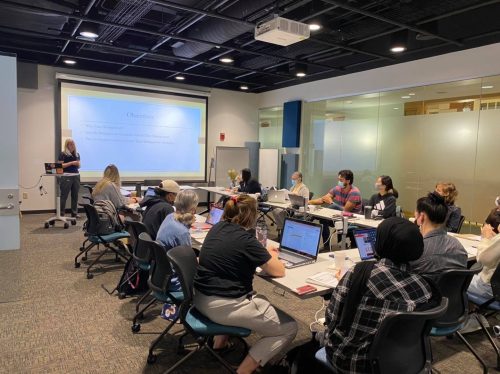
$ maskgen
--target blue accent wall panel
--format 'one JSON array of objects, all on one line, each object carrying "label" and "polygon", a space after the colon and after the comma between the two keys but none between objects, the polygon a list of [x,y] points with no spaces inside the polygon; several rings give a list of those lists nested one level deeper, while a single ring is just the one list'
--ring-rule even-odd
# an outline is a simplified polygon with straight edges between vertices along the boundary
[{"label": "blue accent wall panel", "polygon": [[301,113],[302,102],[300,101],[293,101],[284,103],[283,118],[283,126],[282,143],[282,147],[291,147],[295,148],[300,146],[300,135]]}]

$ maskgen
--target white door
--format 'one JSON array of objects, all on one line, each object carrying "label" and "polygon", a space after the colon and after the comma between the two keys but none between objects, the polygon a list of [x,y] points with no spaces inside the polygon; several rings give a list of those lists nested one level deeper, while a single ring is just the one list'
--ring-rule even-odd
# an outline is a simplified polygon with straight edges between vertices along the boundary
[{"label": "white door", "polygon": [[19,175],[18,135],[17,126],[17,89],[16,58],[11,55],[5,55],[0,52],[0,140],[0,250],[20,249],[19,193],[18,185]]}]

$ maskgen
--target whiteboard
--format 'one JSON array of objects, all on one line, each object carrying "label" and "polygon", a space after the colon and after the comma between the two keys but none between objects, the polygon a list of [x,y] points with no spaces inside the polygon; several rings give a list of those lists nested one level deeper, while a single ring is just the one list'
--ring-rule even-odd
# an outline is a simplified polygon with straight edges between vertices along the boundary
[{"label": "whiteboard", "polygon": [[267,187],[278,186],[279,158],[279,153],[278,149],[259,149],[259,181],[263,187]]},{"label": "whiteboard", "polygon": [[244,147],[216,147],[215,180],[215,185],[221,187],[229,187],[230,180],[226,172],[230,169],[234,169],[239,172],[244,168],[249,168],[249,149]]}]

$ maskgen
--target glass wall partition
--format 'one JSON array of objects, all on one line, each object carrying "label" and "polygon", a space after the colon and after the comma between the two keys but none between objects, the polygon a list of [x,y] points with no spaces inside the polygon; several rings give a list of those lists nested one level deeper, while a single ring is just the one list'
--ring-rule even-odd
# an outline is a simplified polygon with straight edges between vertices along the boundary
[{"label": "glass wall partition", "polygon": [[495,197],[500,194],[500,175],[494,166],[498,165],[500,132],[500,77],[488,77],[457,82],[315,102],[305,103],[303,107],[301,165],[307,183],[316,196],[321,196],[336,183],[338,170],[351,169],[354,173],[354,184],[360,188],[364,199],[368,199],[374,192],[374,182],[378,175],[390,175],[399,194],[398,204],[407,212],[413,212],[416,199],[433,190],[437,181],[450,181],[456,184],[459,193],[457,201],[467,221],[482,223],[488,213],[494,206]]}]

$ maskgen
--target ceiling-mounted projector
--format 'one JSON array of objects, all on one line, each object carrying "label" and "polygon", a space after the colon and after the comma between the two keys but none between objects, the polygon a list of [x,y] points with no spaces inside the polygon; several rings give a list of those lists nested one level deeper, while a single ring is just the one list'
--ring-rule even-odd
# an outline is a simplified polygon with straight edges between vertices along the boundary
[{"label": "ceiling-mounted projector", "polygon": [[277,17],[269,21],[257,25],[255,29],[255,39],[257,40],[266,42],[283,46],[287,46],[309,38],[310,36],[310,32],[309,25],[299,22],[280,17]]}]

